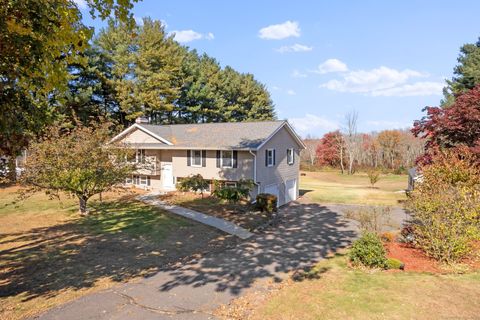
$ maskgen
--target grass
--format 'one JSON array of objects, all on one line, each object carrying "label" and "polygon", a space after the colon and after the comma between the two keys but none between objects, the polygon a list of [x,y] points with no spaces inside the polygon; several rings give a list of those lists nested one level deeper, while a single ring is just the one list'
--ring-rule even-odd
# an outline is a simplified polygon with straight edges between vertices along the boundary
[{"label": "grass", "polygon": [[105,194],[103,203],[96,198],[89,202],[92,215],[85,218],[79,217],[77,203],[74,199],[62,197],[61,201],[48,199],[44,194],[39,193],[23,201],[12,204],[17,196],[15,187],[0,189],[0,319],[19,319],[33,316],[47,309],[89,293],[110,287],[119,282],[124,282],[153,274],[164,265],[194,254],[203,252],[208,247],[218,245],[221,234],[210,228],[170,214],[151,206],[135,201],[133,194]]},{"label": "grass", "polygon": [[480,302],[477,298],[480,294],[480,273],[440,275],[423,273],[401,272],[368,271],[356,270],[347,267],[346,256],[337,254],[335,257],[321,262],[315,269],[320,270],[317,279],[294,282],[284,287],[275,293],[262,303],[252,303],[256,306],[250,313],[252,319],[461,319],[472,319],[477,318],[480,311]]},{"label": "grass", "polygon": [[357,173],[354,175],[342,175],[341,173],[333,171],[322,171],[318,172],[305,172],[306,176],[300,176],[300,192],[305,194],[305,197],[315,202],[326,203],[354,204],[398,206],[400,202],[404,201],[406,197],[405,193],[401,191],[406,189],[408,179],[407,175],[381,175],[378,183],[372,188],[369,182],[368,176],[364,173]]}]

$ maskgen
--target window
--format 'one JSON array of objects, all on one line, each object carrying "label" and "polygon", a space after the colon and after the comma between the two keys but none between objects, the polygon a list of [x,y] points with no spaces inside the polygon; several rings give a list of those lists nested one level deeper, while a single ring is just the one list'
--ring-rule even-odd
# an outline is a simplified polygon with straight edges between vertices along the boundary
[{"label": "window", "polygon": [[145,163],[145,149],[137,149],[136,156],[136,162],[139,163]]},{"label": "window", "polygon": [[287,148],[287,162],[289,165],[293,165],[294,163],[294,150],[293,148],[289,148],[288,150]]},{"label": "window", "polygon": [[144,186],[150,186],[150,177],[148,176],[140,176],[139,179],[139,183],[137,184]]},{"label": "window", "polygon": [[235,188],[237,185],[237,183],[235,182],[225,182],[225,187],[231,188]]},{"label": "window", "polygon": [[133,180],[131,176],[129,177],[127,177],[125,183],[128,184],[132,184]]},{"label": "window", "polygon": [[202,151],[200,150],[192,150],[191,153],[191,165],[197,167],[201,167],[202,165]]},{"label": "window", "polygon": [[223,150],[222,152],[221,150],[221,167],[226,168],[232,168],[233,166],[233,151],[227,151]]},{"label": "window", "polygon": [[269,168],[270,167],[274,166],[275,162],[274,157],[274,149],[267,149],[266,152],[266,164]]}]

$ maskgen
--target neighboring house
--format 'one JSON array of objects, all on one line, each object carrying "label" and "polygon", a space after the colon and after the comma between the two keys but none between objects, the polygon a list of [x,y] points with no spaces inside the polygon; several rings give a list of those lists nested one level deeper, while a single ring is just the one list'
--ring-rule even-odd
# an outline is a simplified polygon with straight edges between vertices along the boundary
[{"label": "neighboring house", "polygon": [[[16,157],[15,162],[15,167],[17,178],[21,175],[24,170],[24,168],[27,156],[27,151],[23,150],[20,155]],[[9,175],[8,174],[9,171],[8,164],[9,157],[0,155],[0,177]]]},{"label": "neighboring house", "polygon": [[270,193],[278,196],[278,206],[297,199],[298,195],[299,163],[299,152],[306,147],[287,121],[187,124],[163,125],[151,125],[138,118],[136,123],[113,138],[111,142],[121,142],[136,150],[135,161],[145,164],[125,183],[154,190],[175,190],[176,182],[191,175],[200,174],[207,180],[222,180],[227,185],[234,185],[239,179],[251,179],[256,183],[251,195],[253,199],[259,193]]},{"label": "neighboring house", "polygon": [[412,168],[408,170],[408,182],[407,191],[413,191],[415,188],[416,183],[421,183],[423,180],[423,175],[421,174],[417,171],[417,167],[412,167]]}]

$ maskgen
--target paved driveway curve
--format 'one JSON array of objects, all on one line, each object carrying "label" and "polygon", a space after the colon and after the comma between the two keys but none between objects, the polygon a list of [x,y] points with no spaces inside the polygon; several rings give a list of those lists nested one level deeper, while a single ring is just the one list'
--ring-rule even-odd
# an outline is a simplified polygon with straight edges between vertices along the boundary
[{"label": "paved driveway curve", "polygon": [[348,245],[356,235],[354,224],[342,218],[340,214],[318,204],[301,204],[295,203],[281,209],[282,219],[275,225],[241,243],[235,247],[219,252],[208,254],[200,259],[176,268],[165,269],[153,276],[136,283],[124,284],[111,289],[86,296],[65,305],[55,308],[40,316],[41,320],[54,319],[213,319],[211,312],[222,304],[226,303],[249,290],[255,290],[262,280],[272,280],[281,281],[291,271],[313,263],[321,259],[329,252]]}]

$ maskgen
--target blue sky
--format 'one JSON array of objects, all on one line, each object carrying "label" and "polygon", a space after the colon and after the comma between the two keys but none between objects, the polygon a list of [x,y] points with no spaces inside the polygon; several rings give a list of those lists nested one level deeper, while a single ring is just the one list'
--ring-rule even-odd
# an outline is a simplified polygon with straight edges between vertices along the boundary
[{"label": "blue sky", "polygon": [[[445,77],[450,79],[461,44],[475,42],[480,35],[480,1],[257,1],[188,1],[184,0],[168,1],[145,0],[136,4],[133,13],[138,20],[145,16],[164,21],[168,32],[176,32],[176,39],[189,46],[216,58],[223,66],[230,65],[239,71],[251,73],[269,89],[279,118],[290,120],[300,134],[319,136],[326,132],[343,126],[345,114],[353,110],[359,113],[359,130],[366,132],[411,126],[412,122],[422,116],[421,109],[427,105],[438,105]],[[90,20],[85,10],[85,22],[99,28],[103,23]],[[76,0],[80,7],[84,7],[83,0]]]}]

